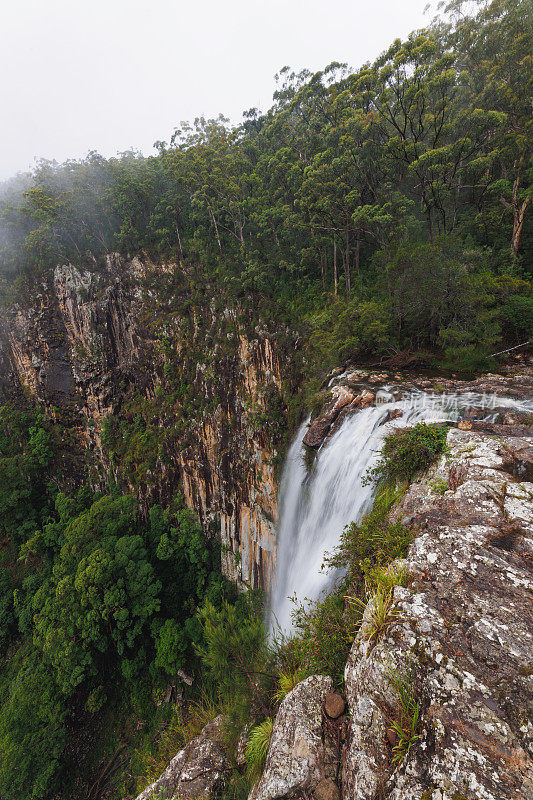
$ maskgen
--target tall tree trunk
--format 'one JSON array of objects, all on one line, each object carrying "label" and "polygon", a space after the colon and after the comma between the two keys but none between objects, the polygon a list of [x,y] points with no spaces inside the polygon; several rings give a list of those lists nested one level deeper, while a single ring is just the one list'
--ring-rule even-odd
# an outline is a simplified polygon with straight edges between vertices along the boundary
[{"label": "tall tree trunk", "polygon": [[336,238],[334,238],[333,243],[333,256],[334,278],[334,297],[337,298],[338,292],[338,283],[337,260],[337,245]]},{"label": "tall tree trunk", "polygon": [[531,197],[527,197],[518,208],[514,209],[514,219],[512,240],[511,245],[513,254],[516,256],[519,249],[521,236],[526,210],[531,201]]},{"label": "tall tree trunk", "polygon": [[427,216],[427,221],[430,243],[433,244],[434,238],[433,233],[433,229],[431,215],[431,211],[429,207],[428,207],[426,212]]},{"label": "tall tree trunk", "polygon": [[344,270],[345,274],[346,294],[348,300],[350,292],[351,288],[350,271],[349,251],[350,247],[349,236],[349,230],[347,226],[345,237],[345,247]]},{"label": "tall tree trunk", "polygon": [[527,208],[531,201],[531,196],[526,197],[522,203],[519,203],[518,198],[518,192],[520,180],[519,176],[517,176],[513,185],[513,197],[512,201],[513,215],[513,231],[511,243],[511,247],[512,253],[517,256],[520,244],[520,240],[526,212]]},{"label": "tall tree trunk", "polygon": [[360,272],[360,245],[361,233],[358,229],[356,239],[356,245],[355,262],[357,275],[359,276]]},{"label": "tall tree trunk", "polygon": [[176,222],[175,229],[176,227],[176,232],[178,239],[179,246],[180,260],[183,258],[183,252],[182,243],[179,230],[178,224]]},{"label": "tall tree trunk", "polygon": [[209,209],[211,217],[215,232],[216,238],[220,252],[222,251],[218,228],[214,214],[210,206]]},{"label": "tall tree trunk", "polygon": [[243,226],[244,225],[241,219],[237,217],[236,221],[236,225],[238,232],[239,239],[242,245],[244,245]]}]

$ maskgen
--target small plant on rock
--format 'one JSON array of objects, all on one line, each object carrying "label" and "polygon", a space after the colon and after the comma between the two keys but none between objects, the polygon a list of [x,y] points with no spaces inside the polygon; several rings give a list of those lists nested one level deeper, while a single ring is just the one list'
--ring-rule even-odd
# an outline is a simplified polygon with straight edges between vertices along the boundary
[{"label": "small plant on rock", "polygon": [[281,672],[279,673],[278,682],[278,687],[274,694],[274,700],[279,705],[282,701],[293,688],[305,678],[306,674],[302,667],[296,667],[295,669]]},{"label": "small plant on rock", "polygon": [[390,683],[397,695],[396,717],[391,720],[390,727],[397,740],[392,749],[393,753],[392,761],[395,765],[401,762],[408,754],[412,746],[420,738],[417,732],[420,715],[420,707],[415,695],[414,676],[412,670],[404,671],[396,669],[391,669],[387,676]]},{"label": "small plant on rock", "polygon": [[264,767],[273,729],[273,720],[269,717],[251,730],[249,739],[246,747],[245,756],[247,767],[247,778],[252,784],[260,777]]},{"label": "small plant on rock", "polygon": [[434,481],[430,484],[433,491],[436,494],[444,495],[448,488],[447,481],[443,479],[439,479]]},{"label": "small plant on rock", "polygon": [[399,613],[392,607],[393,595],[393,591],[382,587],[378,586],[369,594],[366,602],[357,597],[353,598],[347,597],[346,601],[360,608],[367,615],[363,617],[363,622],[361,626],[361,633],[364,638],[369,641],[377,642],[384,633],[386,629],[395,619]]},{"label": "small plant on rock", "polygon": [[375,587],[384,591],[393,591],[395,586],[407,587],[409,580],[409,573],[404,561],[396,561],[387,565],[379,565],[375,567],[370,567],[366,570],[367,582]]}]

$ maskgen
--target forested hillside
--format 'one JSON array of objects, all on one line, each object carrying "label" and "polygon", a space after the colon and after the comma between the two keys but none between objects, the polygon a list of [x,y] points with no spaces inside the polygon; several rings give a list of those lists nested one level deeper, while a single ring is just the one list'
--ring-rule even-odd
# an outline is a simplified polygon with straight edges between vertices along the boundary
[{"label": "forested hillside", "polygon": [[[130,151],[108,159],[96,153],[62,164],[46,161],[0,186],[0,287],[5,318],[31,320],[34,310],[49,307],[51,274],[63,264],[61,290],[78,275],[95,277],[72,288],[73,319],[86,300],[88,323],[78,340],[76,401],[42,408],[12,380],[2,360],[0,429],[0,800],[35,800],[133,797],[220,708],[221,695],[236,700],[229,712],[236,740],[254,707],[267,726],[281,696],[303,677],[318,622],[302,613],[302,638],[281,653],[266,652],[259,592],[240,593],[220,569],[224,558],[237,573],[239,554],[205,533],[176,485],[178,473],[194,473],[195,444],[207,452],[205,463],[223,463],[215,482],[202,461],[196,471],[203,479],[198,505],[208,510],[225,490],[232,525],[236,483],[248,481],[245,507],[262,503],[260,530],[271,511],[255,484],[264,475],[275,498],[273,477],[291,433],[330,369],[356,362],[400,367],[409,364],[466,376],[496,366],[499,352],[533,340],[533,178],[532,139],[533,41],[530,0],[480,2],[471,16],[462,0],[453,0],[444,15],[356,71],[335,62],[316,74],[281,69],[272,108],[246,111],[242,125],[232,126],[223,118],[182,123],[151,157]],[[127,355],[129,369],[143,333],[151,341],[133,378],[102,333],[119,304],[121,313],[141,311]],[[195,673],[188,716],[172,710],[180,670]],[[380,535],[390,533],[381,515],[364,534],[372,544],[372,568],[381,567]],[[237,770],[226,798],[245,797],[256,774]],[[117,379],[111,388],[98,384],[102,359]],[[404,529],[399,533],[386,558],[405,556]],[[324,611],[329,639],[339,619],[333,602]],[[150,264],[137,286],[129,266]],[[338,641],[337,672],[345,665],[346,641]],[[250,559],[260,578],[261,548]],[[275,450],[278,463],[262,463]],[[115,253],[121,269],[109,270]]]},{"label": "forested hillside", "polygon": [[476,17],[464,16],[465,3],[452,2],[446,17],[394,44],[379,59],[354,72],[335,62],[316,74],[281,69],[273,107],[265,114],[251,108],[241,126],[231,127],[222,120],[199,120],[176,129],[169,142],[157,142],[158,156],[146,158],[131,152],[107,160],[93,152],[80,162],[39,164],[33,175],[20,177],[4,187],[1,220],[3,274],[26,292],[48,267],[67,260],[97,266],[97,259],[111,250],[170,254],[195,265],[198,273],[218,280],[236,294],[251,292],[300,323],[304,318],[315,332],[313,340],[321,355],[332,361],[362,352],[383,355],[430,350],[439,364],[470,370],[485,363],[489,354],[528,338],[533,321],[530,292],[531,248],[531,122],[532,46],[529,3],[515,0],[497,0],[482,6]]}]

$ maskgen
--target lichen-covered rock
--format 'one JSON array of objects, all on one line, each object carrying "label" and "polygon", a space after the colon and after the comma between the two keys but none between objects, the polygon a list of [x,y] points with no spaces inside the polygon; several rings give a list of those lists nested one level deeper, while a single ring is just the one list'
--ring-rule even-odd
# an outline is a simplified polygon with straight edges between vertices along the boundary
[{"label": "lichen-covered rock", "polygon": [[201,798],[213,798],[221,788],[230,770],[230,765],[221,743],[223,717],[219,716],[207,725],[200,734],[173,758],[161,776],[138,796],[135,800],[158,800],[162,798],[173,800],[194,800]]},{"label": "lichen-covered rock", "polygon": [[[531,563],[533,528],[533,485],[516,477],[516,471],[510,469],[509,451],[527,451],[529,440],[499,438],[453,429],[448,433],[448,451],[426,475],[411,486],[395,515],[417,531],[405,564],[413,579],[409,588],[395,587],[392,621],[376,644],[360,635],[355,641],[346,667],[345,686],[351,713],[350,742],[344,758],[343,795],[346,800],[372,800],[379,795],[395,800],[411,800],[422,797],[434,800],[520,800],[533,797],[533,767],[531,757],[531,654],[533,650],[533,621]],[[413,695],[420,707],[420,721],[409,752],[397,765],[393,761],[391,723],[398,718],[399,702],[395,679],[413,680]]]},{"label": "lichen-covered rock", "polygon": [[289,798],[302,793],[312,792],[324,777],[324,757],[322,737],[322,708],[325,698],[332,688],[332,678],[315,674],[297,685],[283,700],[276,717],[264,771],[250,796],[250,800],[276,800],[276,798]]}]

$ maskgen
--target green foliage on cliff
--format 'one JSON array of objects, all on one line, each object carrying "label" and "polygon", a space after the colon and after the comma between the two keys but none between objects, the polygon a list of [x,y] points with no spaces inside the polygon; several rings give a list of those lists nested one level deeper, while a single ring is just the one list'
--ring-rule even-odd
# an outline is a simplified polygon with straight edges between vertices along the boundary
[{"label": "green foliage on cliff", "polygon": [[10,404],[0,407],[0,473],[2,477],[0,484],[0,533],[19,544],[38,526],[47,512],[47,499],[46,486],[49,475],[48,468],[52,458],[50,425],[46,423],[41,413],[31,406],[20,409]]},{"label": "green foliage on cliff", "polygon": [[281,70],[272,108],[262,114],[252,108],[241,126],[231,127],[221,118],[180,124],[168,142],[157,142],[158,155],[146,158],[132,151],[108,160],[92,152],[85,160],[61,165],[41,161],[30,180],[7,187],[0,201],[1,262],[3,274],[29,285],[52,265],[69,260],[98,270],[98,259],[113,250],[170,257],[194,267],[198,287],[207,279],[226,292],[236,294],[253,308],[261,306],[312,333],[318,357],[329,362],[368,355],[391,356],[403,350],[434,353],[440,364],[471,370],[488,365],[490,353],[531,336],[532,165],[531,144],[532,41],[528,0],[486,0],[472,17],[462,0],[454,0],[443,18],[395,43],[372,63],[352,72],[337,62],[316,73]]},{"label": "green foliage on cliff", "polygon": [[430,424],[422,422],[412,427],[395,429],[388,434],[383,445],[378,463],[370,471],[365,479],[378,483],[388,483],[393,485],[398,482],[408,482],[421,470],[427,469],[445,450],[448,431],[448,426],[441,424]]},{"label": "green foliage on cliff", "polygon": [[42,658],[42,654],[29,643],[12,658],[15,663],[9,663],[0,683],[1,697],[0,724],[0,790],[5,798],[41,798],[49,796],[52,791],[57,788],[67,736],[66,722],[68,714],[68,707],[54,680],[53,670]]}]

